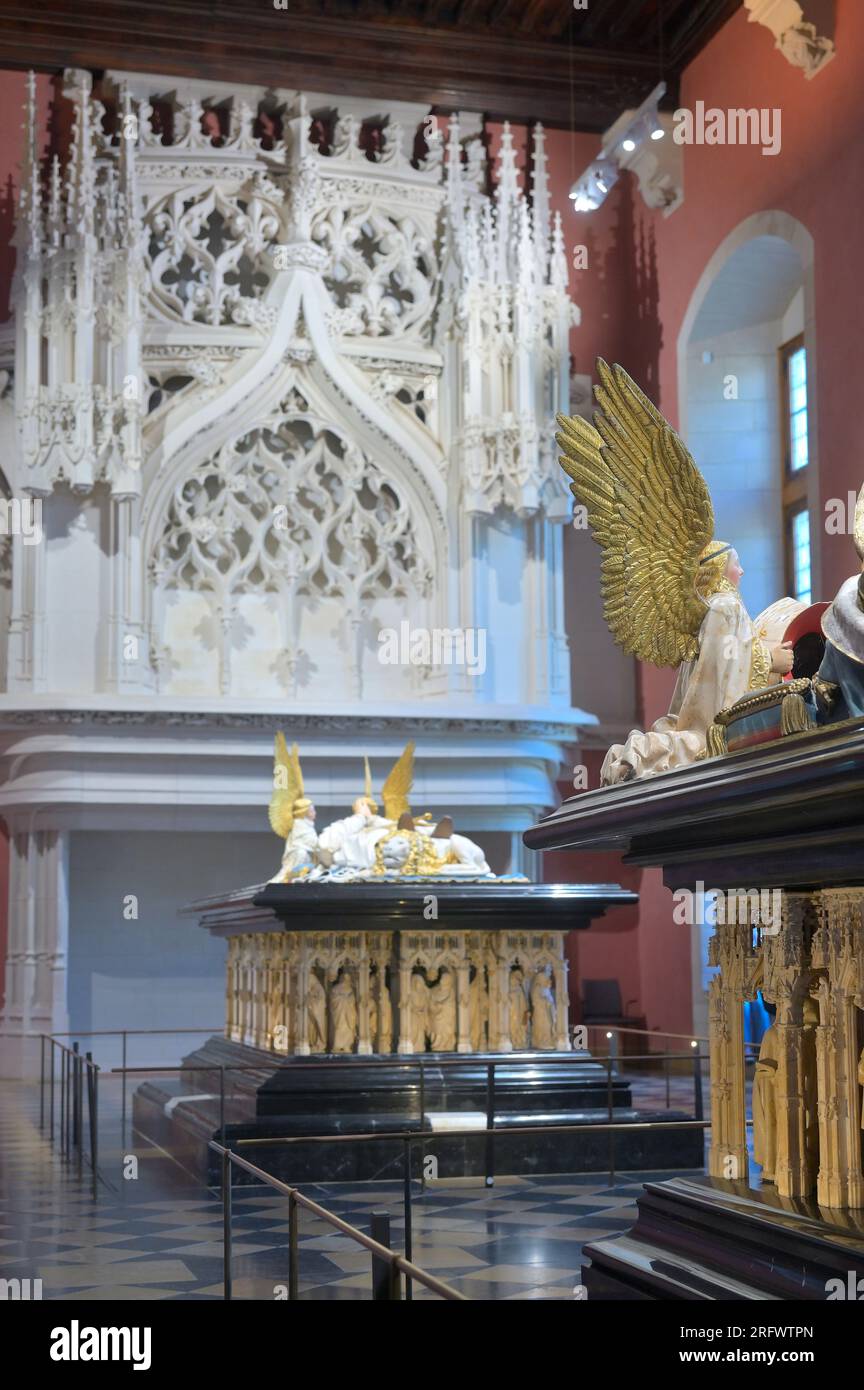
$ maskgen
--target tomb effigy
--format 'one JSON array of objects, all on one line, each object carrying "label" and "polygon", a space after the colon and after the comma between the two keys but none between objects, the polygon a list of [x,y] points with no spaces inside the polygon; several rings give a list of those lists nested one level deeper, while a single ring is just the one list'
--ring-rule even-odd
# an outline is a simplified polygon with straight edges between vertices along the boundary
[{"label": "tomb effigy", "polygon": [[[434,930],[440,918],[437,898],[421,891],[416,898],[416,929],[395,931],[376,921],[368,927],[355,915],[367,884],[436,888],[461,883],[491,887],[493,903],[527,882],[522,876],[495,878],[479,845],[454,832],[452,818],[413,817],[409,802],[413,779],[414,743],[409,743],[389,774],[382,789],[383,816],[374,800],[367,759],[365,792],[354,800],[351,815],[315,832],[316,807],[305,794],[297,744],[289,751],[283,734],[277,734],[270,824],[285,845],[281,865],[264,896],[280,913],[288,929],[274,934],[240,933],[228,938],[227,1037],[298,1056],[328,1053],[384,1054],[388,1053],[512,1051],[511,1020],[522,1046],[566,1052],[570,1049],[564,932],[549,916],[515,927],[471,929],[464,923]],[[353,928],[335,934],[329,921],[319,930],[303,929],[327,906],[329,890],[333,906]]]},{"label": "tomb effigy", "polygon": [[[725,615],[744,632],[729,671],[711,686],[712,697],[725,694],[707,723],[692,713],[691,685],[718,657],[711,650],[718,621],[704,595],[701,621],[690,599],[703,538],[684,507],[674,517],[690,538],[653,532],[649,548],[644,518],[677,477],[704,506],[693,463],[681,441],[620,368],[601,377],[597,431],[561,422],[576,496],[599,496],[592,524],[604,550],[610,625],[620,640],[629,636],[616,604],[623,593],[630,600],[631,648],[652,660],[683,653],[678,713],[689,710],[686,731],[670,723],[659,732],[679,755],[659,767],[633,757],[626,780],[574,797],[525,834],[531,849],[613,848],[642,864],[662,866],[665,885],[677,893],[711,886],[718,911],[708,957],[716,970],[709,987],[711,1126],[707,1176],[646,1185],[635,1227],[626,1236],[589,1245],[582,1277],[590,1296],[621,1299],[826,1299],[833,1279],[864,1275],[864,1170],[862,1166],[862,1100],[864,1025],[864,722],[857,701],[864,656],[864,580],[854,575],[820,616],[826,651],[816,674],[769,686],[740,613]],[[753,1147],[748,1146],[743,1005],[760,993],[775,1013],[756,1060],[752,1105]],[[577,434],[582,458],[591,444],[592,482],[568,445]],[[859,498],[854,542],[864,562],[864,505]],[[620,517],[617,537],[603,530],[604,508]],[[777,894],[780,912],[765,912],[765,898]],[[637,751],[651,735],[630,735]],[[741,656],[750,655],[749,688]],[[634,585],[644,596],[634,608]]]},{"label": "tomb effigy", "polygon": [[[609,909],[635,903],[636,895],[613,884],[547,884],[493,874],[479,845],[455,831],[451,817],[414,816],[409,801],[413,776],[413,743],[398,758],[382,788],[383,816],[373,796],[367,762],[364,792],[353,802],[351,814],[316,831],[316,809],[304,786],[299,749],[277,734],[270,822],[283,844],[282,862],[270,883],[191,905],[202,927],[226,941],[226,1032],[188,1054],[181,1078],[146,1082],[135,1094],[136,1125],[144,1134],[185,1154],[217,1179],[205,1142],[216,1132],[234,1138],[313,1137],[320,1142],[266,1149],[269,1169],[292,1179],[361,1178],[398,1171],[404,1157],[398,1139],[357,1146],[327,1144],[328,1136],[430,1130],[423,1149],[439,1156],[442,1174],[482,1173],[486,1155],[482,1137],[453,1138],[453,1131],[482,1128],[486,1124],[491,1064],[495,1068],[494,1121],[496,1132],[510,1131],[499,1160],[506,1172],[596,1171],[608,1163],[609,1135],[560,1133],[561,1126],[617,1119],[633,1128],[617,1142],[616,1161],[623,1168],[693,1164],[701,1147],[701,1136],[669,1127],[646,1131],[638,1122],[662,1116],[633,1109],[629,1085],[582,1047],[571,1047],[565,941],[569,931],[586,929]],[[527,1124],[545,1129],[522,1138],[516,1131]]]}]

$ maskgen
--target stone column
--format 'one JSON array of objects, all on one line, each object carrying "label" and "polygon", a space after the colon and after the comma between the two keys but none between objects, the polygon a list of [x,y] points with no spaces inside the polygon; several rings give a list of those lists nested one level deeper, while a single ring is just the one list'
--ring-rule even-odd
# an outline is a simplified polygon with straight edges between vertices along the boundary
[{"label": "stone column", "polygon": [[377,1040],[379,1052],[383,1053],[392,1051],[393,1041],[393,1028],[394,1008],[393,1001],[387,986],[386,968],[393,963],[393,938],[391,933],[376,933],[373,947],[378,977],[378,1001],[379,1035]]},{"label": "stone column", "polygon": [[237,979],[238,969],[237,965],[240,940],[236,935],[228,939],[227,947],[226,974],[226,1017],[225,1036],[230,1040],[235,1040],[236,1034],[238,983]]},{"label": "stone column", "polygon": [[711,981],[709,991],[709,1036],[711,1076],[711,1141],[709,1153],[709,1175],[727,1180],[746,1180],[749,1170],[746,1137],[745,1081],[743,1022],[743,1003],[746,979],[755,969],[757,958],[752,945],[752,928],[746,924],[719,924],[709,944],[709,962],[719,967],[719,973]]},{"label": "stone column", "polygon": [[810,943],[815,922],[808,895],[783,893],[781,927],[777,934],[762,933],[763,970],[762,987],[764,996],[777,1007],[774,1027],[777,1038],[778,1062],[774,1085],[777,1122],[775,1181],[780,1196],[805,1196],[813,1190],[816,1174],[812,1172],[807,1149],[803,1032],[803,1005],[808,996],[812,972],[810,965]]},{"label": "stone column", "polygon": [[861,1208],[864,1204],[864,1180],[861,1157],[861,1091],[857,1077],[860,1046],[858,1027],[858,1011],[864,1001],[864,888],[822,889],[817,902],[819,926],[813,940],[813,967],[826,971],[818,990],[821,1024],[817,1032],[819,1095],[820,1165],[817,1186],[817,1201],[827,1207]]},{"label": "stone column", "polygon": [[400,937],[399,968],[398,1033],[398,1042],[397,1053],[402,1054],[414,1054],[412,1035],[413,1014],[411,988],[412,964],[405,954],[404,935]]},{"label": "stone column", "polygon": [[5,1000],[0,1029],[3,1033],[3,1074],[10,1076],[38,1076],[40,1061],[40,1033],[68,1032],[67,979],[68,927],[68,832],[56,830],[14,830],[10,837],[9,926],[6,965]]},{"label": "stone column", "polygon": [[470,972],[471,964],[468,952],[468,937],[462,936],[462,949],[457,969],[457,1052],[469,1054],[472,1050],[470,1027]]},{"label": "stone column", "polygon": [[358,1033],[357,1054],[372,1055],[373,1049],[370,1033],[369,1007],[370,1001],[370,963],[367,934],[362,933],[357,960],[357,987]]},{"label": "stone column", "polygon": [[[496,932],[490,934],[486,941],[484,952],[488,979],[488,1022],[487,1045],[489,1051],[497,1052],[512,1051],[512,1043],[509,1036],[509,999],[508,993],[509,953],[500,933]],[[506,1019],[502,1015],[502,1006],[508,1009]],[[502,959],[502,952],[506,953],[506,959]]]},{"label": "stone column", "polygon": [[268,935],[262,934],[257,937],[256,948],[257,971],[256,986],[256,1006],[255,1029],[256,1045],[266,1050],[272,1047],[269,1012],[271,979],[271,965]]},{"label": "stone column", "polygon": [[310,1056],[310,1046],[308,1036],[308,991],[311,966],[310,959],[310,948],[307,933],[300,933],[295,977],[296,985],[294,1014],[296,1031],[294,1039],[294,1051],[297,1056]]},{"label": "stone column", "polygon": [[567,975],[567,965],[564,959],[564,933],[556,933],[560,955],[553,964],[554,988],[556,1003],[556,1041],[555,1046],[557,1051],[570,1051],[569,1026],[569,999]]}]

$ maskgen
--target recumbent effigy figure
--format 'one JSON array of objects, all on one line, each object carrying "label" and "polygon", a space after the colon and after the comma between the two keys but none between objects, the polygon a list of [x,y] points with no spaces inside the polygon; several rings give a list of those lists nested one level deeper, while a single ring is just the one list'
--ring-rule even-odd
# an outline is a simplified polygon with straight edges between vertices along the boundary
[{"label": "recumbent effigy figure", "polygon": [[385,815],[380,817],[372,792],[369,764],[365,758],[365,791],[353,803],[351,816],[334,821],[318,835],[315,830],[316,807],[305,795],[297,745],[289,752],[283,732],[275,738],[274,787],[269,810],[270,826],[285,842],[281,867],[271,882],[282,883],[316,880],[341,881],[391,874],[432,876],[439,874],[455,877],[488,877],[492,874],[481,847],[466,837],[454,833],[451,817],[443,817],[434,827],[429,814],[414,819],[409,802],[414,773],[414,742],[408,743],[383,784],[382,795]]}]

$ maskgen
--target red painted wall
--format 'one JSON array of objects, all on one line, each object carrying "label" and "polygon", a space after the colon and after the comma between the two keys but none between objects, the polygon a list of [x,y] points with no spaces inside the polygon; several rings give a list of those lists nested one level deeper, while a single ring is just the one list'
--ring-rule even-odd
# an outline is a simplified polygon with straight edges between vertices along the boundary
[{"label": "red painted wall", "polygon": [[[706,264],[727,235],[753,213],[775,209],[789,213],[807,228],[815,243],[816,419],[821,499],[845,496],[864,482],[864,437],[857,367],[861,293],[859,231],[864,222],[864,187],[860,153],[864,131],[864,5],[858,0],[837,0],[836,58],[810,82],[775,49],[772,34],[739,10],[683,75],[680,105],[692,110],[699,99],[709,107],[779,107],[783,144],[777,156],[763,156],[757,147],[684,146],[684,203],[668,219],[646,207],[631,176],[625,174],[597,213],[576,215],[565,201],[568,188],[598,150],[597,138],[554,132],[549,137],[553,199],[564,211],[568,244],[588,247],[588,269],[571,275],[571,291],[582,310],[583,325],[572,334],[574,370],[590,372],[595,354],[623,363],[674,423],[678,423],[677,343],[684,317]],[[637,930],[630,914],[617,914],[576,939],[571,949],[574,995],[584,975],[619,978],[625,1000],[636,996],[650,1028],[689,1031],[691,987],[689,929],[672,924],[672,896],[662,886],[659,870],[637,874],[603,855],[547,855],[546,876],[566,879],[612,877],[641,891]],[[639,724],[644,727],[667,710],[675,673],[638,667]],[[822,544],[822,572],[814,588],[828,598],[855,566],[848,539],[825,537]],[[617,931],[616,919],[628,919]]]},{"label": "red painted wall", "polygon": [[[864,481],[864,434],[856,360],[860,335],[861,281],[860,234],[864,213],[861,143],[864,136],[864,7],[859,0],[837,0],[836,57],[811,81],[776,51],[771,33],[739,10],[683,75],[681,105],[692,110],[698,100],[719,108],[762,106],[781,109],[783,147],[776,157],[764,157],[758,148],[726,145],[684,147],[684,203],[668,220],[640,205],[639,219],[652,225],[656,241],[659,296],[661,305],[660,398],[665,415],[677,419],[677,337],[691,297],[707,261],[726,236],[750,214],[777,208],[794,216],[808,229],[815,242],[815,277],[817,426],[822,497],[843,496]],[[823,546],[822,592],[829,598],[854,566],[848,543]]]},{"label": "red painted wall", "polygon": [[0,819],[0,1009],[5,1001],[5,971],[8,937],[8,900],[9,878],[9,839],[7,827]]}]

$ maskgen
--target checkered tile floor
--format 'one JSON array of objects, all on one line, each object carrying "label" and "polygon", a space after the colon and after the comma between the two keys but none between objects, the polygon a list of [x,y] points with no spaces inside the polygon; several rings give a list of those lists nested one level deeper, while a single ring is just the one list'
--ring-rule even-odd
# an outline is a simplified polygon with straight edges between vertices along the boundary
[{"label": "checkered tile floor", "polygon": [[[138,1155],[140,1177],[92,1199],[86,1173],[81,1181],[39,1133],[36,1089],[0,1083],[0,1277],[42,1280],[43,1298],[66,1300],[222,1299],[221,1203],[218,1195],[195,1184],[163,1155],[130,1144],[129,1152]],[[611,1187],[605,1178],[502,1178],[489,1190],[476,1179],[441,1182],[415,1189],[413,1261],[474,1300],[570,1299],[579,1280],[582,1244],[628,1229],[635,1217],[635,1199],[644,1180],[670,1174],[627,1174]],[[288,1276],[287,1201],[260,1188],[234,1189],[234,1298],[274,1300],[286,1296]],[[371,1298],[370,1256],[349,1239],[303,1211],[300,1215],[300,1291],[304,1300]],[[362,1230],[368,1230],[372,1211],[388,1210],[394,1247],[403,1249],[402,1191],[398,1183],[308,1185],[302,1191]],[[415,1298],[435,1297],[417,1286]]]}]

